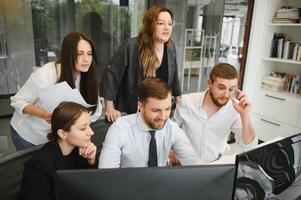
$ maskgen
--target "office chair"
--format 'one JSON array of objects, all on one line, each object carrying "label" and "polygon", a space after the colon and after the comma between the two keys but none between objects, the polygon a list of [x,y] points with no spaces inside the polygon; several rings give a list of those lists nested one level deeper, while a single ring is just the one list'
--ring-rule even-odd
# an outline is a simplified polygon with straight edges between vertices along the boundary
[{"label": "office chair", "polygon": [[97,121],[91,124],[91,127],[94,132],[94,136],[93,134],[92,139],[93,143],[97,146],[97,152],[99,153],[101,151],[102,145],[105,139],[106,134],[111,124],[107,121],[105,116],[101,116]]},{"label": "office chair", "polygon": [[15,200],[20,189],[24,167],[24,163],[29,160],[36,150],[40,149],[43,145],[37,145],[39,146],[34,146],[14,153],[6,156],[0,159],[0,175],[1,179],[0,188],[0,192],[1,200]]}]

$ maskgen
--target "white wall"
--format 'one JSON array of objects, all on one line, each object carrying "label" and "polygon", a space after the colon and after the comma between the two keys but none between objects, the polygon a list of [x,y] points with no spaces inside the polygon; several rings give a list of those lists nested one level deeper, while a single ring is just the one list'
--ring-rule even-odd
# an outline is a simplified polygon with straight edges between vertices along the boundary
[{"label": "white wall", "polygon": [[246,66],[244,78],[243,89],[248,95],[252,100],[255,92],[255,85],[257,81],[258,83],[257,76],[261,58],[263,54],[263,45],[264,29],[265,23],[264,23],[266,16],[267,12],[268,0],[255,0],[254,5],[253,15],[250,34],[249,43]]}]

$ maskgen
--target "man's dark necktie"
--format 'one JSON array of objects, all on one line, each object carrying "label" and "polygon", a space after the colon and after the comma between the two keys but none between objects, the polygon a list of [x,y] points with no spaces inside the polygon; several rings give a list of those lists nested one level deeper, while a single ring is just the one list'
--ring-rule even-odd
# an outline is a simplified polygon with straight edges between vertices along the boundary
[{"label": "man's dark necktie", "polygon": [[151,138],[149,146],[149,157],[148,166],[151,167],[156,167],[158,166],[157,155],[156,141],[155,136],[155,131],[151,130],[148,132],[151,134]]}]

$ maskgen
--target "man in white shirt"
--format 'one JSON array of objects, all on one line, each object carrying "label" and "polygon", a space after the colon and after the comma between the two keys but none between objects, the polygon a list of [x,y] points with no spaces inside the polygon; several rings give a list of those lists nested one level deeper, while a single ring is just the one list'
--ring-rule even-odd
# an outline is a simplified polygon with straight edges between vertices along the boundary
[{"label": "man in white shirt", "polygon": [[[224,63],[216,64],[211,72],[208,82],[208,87],[206,91],[199,93],[195,93],[182,95],[182,100],[178,104],[174,114],[173,118],[184,131],[187,135],[194,149],[201,159],[206,162],[211,162],[219,158],[219,156],[227,154],[229,147],[227,141],[230,131],[234,133],[237,142],[242,145],[243,150],[248,150],[257,146],[258,141],[250,121],[250,114],[251,104],[244,92],[237,89],[238,77],[238,72],[232,65]],[[232,96],[231,93],[237,93]]]},{"label": "man in white shirt", "polygon": [[122,117],[121,117],[114,123],[112,125],[108,131],[104,142],[99,161],[99,168],[140,167],[145,167],[166,166],[169,154],[172,148],[177,154],[179,159],[183,165],[201,164],[202,162],[198,156],[194,151],[185,133],[178,127],[176,123],[170,120],[169,117],[171,110],[171,90],[167,83],[160,79],[156,78],[150,78],[145,80],[139,85],[138,94],[138,107],[140,112]]}]

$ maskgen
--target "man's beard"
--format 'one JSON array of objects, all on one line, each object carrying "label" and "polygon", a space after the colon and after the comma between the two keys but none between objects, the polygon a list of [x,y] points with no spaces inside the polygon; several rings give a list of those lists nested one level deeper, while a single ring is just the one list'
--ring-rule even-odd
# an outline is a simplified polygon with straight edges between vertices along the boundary
[{"label": "man's beard", "polygon": [[155,130],[159,130],[163,128],[165,125],[167,120],[166,119],[163,123],[163,125],[159,127],[156,126],[155,122],[149,122],[151,121],[147,122],[147,123],[149,127]]},{"label": "man's beard", "polygon": [[158,130],[162,129],[165,125],[168,119],[166,119],[163,123],[163,125],[159,127],[157,125],[159,124],[155,122],[147,119],[148,118],[144,118],[144,119],[146,123],[151,129]]},{"label": "man's beard", "polygon": [[218,100],[218,98],[215,98],[213,95],[212,91],[210,90],[209,89],[209,94],[211,98],[213,103],[218,107],[220,108],[221,107],[227,104],[229,100],[230,99],[226,99],[228,100],[223,103],[220,103]]}]

